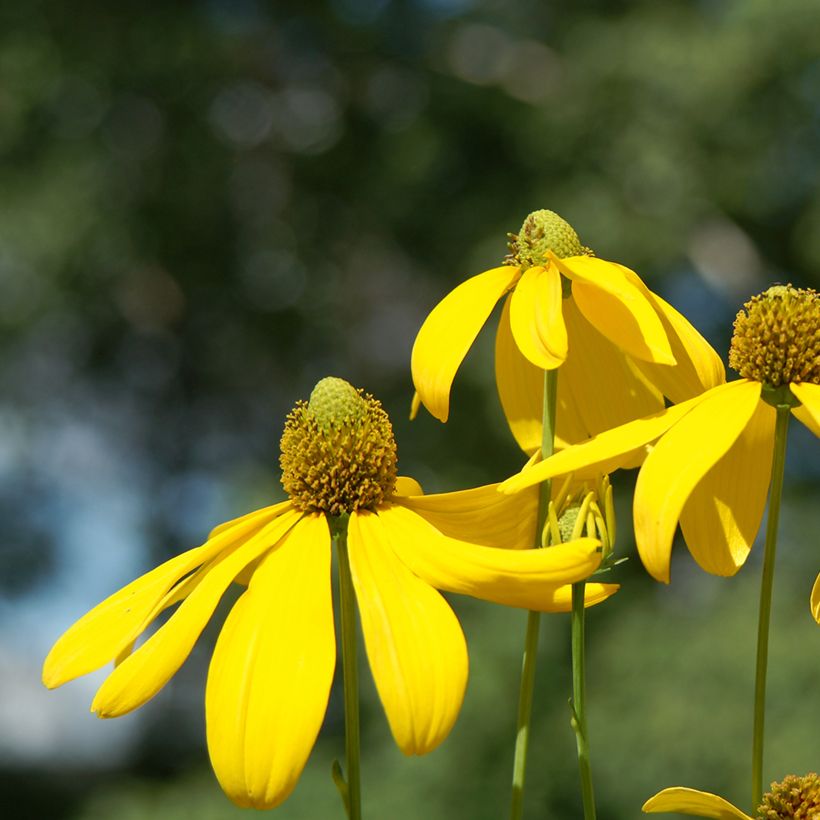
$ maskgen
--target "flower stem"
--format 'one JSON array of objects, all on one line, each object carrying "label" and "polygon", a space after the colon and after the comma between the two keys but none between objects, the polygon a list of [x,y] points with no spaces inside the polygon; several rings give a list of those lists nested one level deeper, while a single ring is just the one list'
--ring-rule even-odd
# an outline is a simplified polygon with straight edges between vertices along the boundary
[{"label": "flower stem", "polygon": [[347,529],[346,522],[334,534],[338,555],[342,644],[342,659],[344,687],[345,743],[347,774],[345,804],[348,820],[361,820],[360,753],[360,739],[356,619],[354,594],[347,548]]},{"label": "flower stem", "polygon": [[[514,758],[510,820],[520,820],[523,814],[523,800],[533,697],[540,618],[540,612],[529,611],[521,676]],[[557,370],[544,370],[544,393],[542,417],[542,442],[541,449],[542,459],[548,458],[554,450],[555,421],[557,389]],[[547,480],[540,485],[538,510],[536,522],[535,547],[543,547],[542,536],[551,494],[551,481]]]},{"label": "flower stem", "polygon": [[765,705],[769,630],[778,526],[783,484],[787,434],[790,412],[790,406],[777,404],[773,459],[771,473],[771,484],[760,597],[755,685],[752,775],[752,811],[757,808],[762,800]]},{"label": "flower stem", "polygon": [[590,762],[585,705],[585,581],[572,585],[571,643],[572,647],[572,671],[573,693],[571,704],[572,713],[571,724],[575,734],[581,782],[582,797],[585,820],[595,820],[596,814]]}]

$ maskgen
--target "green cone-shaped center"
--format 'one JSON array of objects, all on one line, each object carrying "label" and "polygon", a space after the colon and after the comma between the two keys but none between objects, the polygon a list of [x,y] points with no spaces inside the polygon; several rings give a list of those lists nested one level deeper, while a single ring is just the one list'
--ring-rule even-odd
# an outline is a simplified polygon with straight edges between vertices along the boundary
[{"label": "green cone-shaped center", "polygon": [[361,393],[345,380],[337,377],[325,377],[316,384],[309,398],[308,408],[322,429],[328,429],[331,425],[340,426],[348,422],[361,418],[365,411],[365,401]]},{"label": "green cone-shaped center", "polygon": [[509,259],[512,263],[525,267],[541,266],[548,263],[547,251],[551,251],[560,259],[589,253],[588,249],[583,247],[576,232],[568,222],[551,210],[541,209],[528,214],[517,236],[511,233],[509,245],[510,254]]}]

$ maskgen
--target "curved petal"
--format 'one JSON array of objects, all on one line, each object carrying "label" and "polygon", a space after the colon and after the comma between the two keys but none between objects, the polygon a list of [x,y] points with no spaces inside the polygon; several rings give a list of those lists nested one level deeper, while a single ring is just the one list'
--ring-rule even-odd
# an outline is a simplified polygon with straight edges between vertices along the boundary
[{"label": "curved petal", "polygon": [[447,295],[429,314],[416,337],[411,356],[411,368],[414,385],[421,401],[434,417],[443,422],[448,418],[450,389],[457,370],[496,303],[519,275],[519,268],[504,266],[484,272],[463,282]]},{"label": "curved petal", "polygon": [[669,365],[675,365],[675,359],[664,327],[653,306],[641,290],[629,281],[617,264],[589,256],[575,256],[562,260],[550,255],[563,274],[572,281],[572,297],[587,320],[614,344],[630,355],[638,359]]},{"label": "curved petal", "polygon": [[423,496],[423,489],[418,481],[408,476],[398,476],[396,480],[395,495],[404,497],[407,496]]},{"label": "curved petal", "polygon": [[289,499],[243,515],[223,523],[213,528],[208,535],[208,541],[239,525],[253,522],[257,524],[261,525],[270,521],[282,511],[291,505],[290,499]]},{"label": "curved petal", "polygon": [[205,544],[174,557],[124,587],[103,601],[76,622],[58,639],[45,660],[42,675],[43,683],[49,688],[54,688],[99,668],[112,661],[125,651],[164,608],[161,602],[182,578],[222,552],[230,550],[243,540],[248,539],[277,516],[291,502],[286,502],[271,508],[264,508],[234,521],[234,526],[211,537]]},{"label": "curved petal", "polygon": [[392,538],[381,516],[367,512],[354,512],[349,519],[349,558],[370,668],[396,743],[405,754],[424,754],[438,746],[448,735],[461,708],[468,675],[468,659],[465,639],[456,616],[440,594],[410,572],[391,549]]},{"label": "curved petal", "polygon": [[246,566],[280,541],[300,518],[302,512],[292,509],[287,511],[231,552],[220,556],[200,570],[204,576],[180,606],[163,626],[112,671],[96,693],[91,709],[103,718],[116,717],[136,709],[156,694],[175,673],[186,659],[226,589]]},{"label": "curved petal", "polygon": [[793,383],[789,385],[791,391],[801,402],[801,406],[792,409],[793,415],[801,421],[815,436],[820,437],[820,385],[809,383]]},{"label": "curved petal", "polygon": [[510,324],[510,305],[512,293],[505,300],[497,330],[495,350],[495,371],[497,388],[504,413],[511,431],[520,448],[530,455],[541,447],[544,380],[544,371],[538,368],[524,357],[515,341]]},{"label": "curved petal", "polygon": [[538,505],[538,489],[532,488],[529,492],[514,496],[504,496],[497,491],[497,483],[462,491],[409,498],[395,499],[396,503],[418,514],[446,536],[486,546],[505,548],[532,548],[534,539]]},{"label": "curved petal", "polygon": [[813,586],[810,601],[810,606],[812,614],[817,623],[820,624],[820,574],[819,574]]},{"label": "curved petal", "polygon": [[[627,356],[584,317],[573,300],[565,300],[564,311],[570,342],[569,356],[558,374],[557,430],[568,442],[575,443],[633,420],[658,412],[664,408],[663,396],[637,368],[632,359]],[[580,420],[585,434],[579,439],[574,430],[566,429],[568,420],[574,418]],[[579,426],[577,420],[572,428]]]},{"label": "curved petal", "polygon": [[566,358],[568,346],[567,333],[562,314],[562,297],[560,276],[557,270],[551,265],[546,268],[534,267],[524,271],[511,296],[509,318],[514,339],[523,356],[536,367],[547,370],[559,367]]},{"label": "curved petal", "polygon": [[599,434],[593,438],[555,454],[546,460],[527,466],[520,472],[501,483],[498,488],[501,493],[514,493],[550,478],[576,472],[583,469],[594,469],[601,473],[608,473],[622,465],[633,461],[636,453],[670,429],[707,397],[712,395],[714,390],[709,393],[647,417],[639,419]]},{"label": "curved petal", "polygon": [[[553,613],[564,613],[572,611],[572,585],[562,585],[554,589],[549,598],[544,600],[541,611]],[[606,600],[617,592],[620,588],[619,584],[588,583],[584,584],[585,602],[585,609],[596,605]]]},{"label": "curved petal", "polygon": [[704,476],[691,493],[681,512],[680,524],[688,549],[703,570],[723,577],[734,575],[747,558],[759,528],[764,513],[770,480],[776,412],[769,404],[760,401],[750,420],[728,452]]},{"label": "curved petal", "polygon": [[644,813],[673,812],[692,815],[715,820],[753,820],[750,817],[719,796],[709,793],[683,787],[675,787],[665,789],[646,801],[642,808]]},{"label": "curved petal", "polygon": [[215,773],[226,794],[240,806],[267,809],[279,805],[291,793],[303,769],[322,724],[335,669],[336,649],[331,592],[331,561],[330,534],[324,516],[315,514],[302,518],[279,548],[266,554],[255,571],[248,588],[232,608],[218,638],[209,669],[205,700],[208,748]]},{"label": "curved petal", "polygon": [[400,506],[380,510],[378,514],[389,534],[391,545],[398,556],[420,578],[439,589],[468,595],[501,604],[549,612],[557,587],[585,579],[598,568],[601,559],[600,542],[587,538],[544,549],[508,550],[471,544],[444,536],[417,514]]},{"label": "curved petal", "polygon": [[704,476],[729,450],[751,419],[759,402],[761,383],[740,380],[703,394],[702,400],[662,437],[644,463],[637,480],[634,497],[634,525],[636,542],[640,556],[648,572],[659,581],[669,583],[669,564],[673,537],[684,505],[694,489]]}]

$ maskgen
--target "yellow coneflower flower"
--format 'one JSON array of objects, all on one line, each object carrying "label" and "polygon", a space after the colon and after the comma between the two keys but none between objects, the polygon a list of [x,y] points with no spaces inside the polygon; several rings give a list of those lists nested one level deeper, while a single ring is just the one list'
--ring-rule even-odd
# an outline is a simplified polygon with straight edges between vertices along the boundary
[{"label": "yellow coneflower flower", "polygon": [[647,801],[641,809],[646,813],[673,812],[718,820],[817,820],[820,816],[820,777],[813,772],[803,777],[789,775],[782,781],[772,783],[770,792],[764,793],[762,802],[753,817],[740,810],[723,798],[711,793],[684,787],[666,788]]},{"label": "yellow coneflower flower", "polygon": [[[588,577],[601,563],[600,542],[588,537],[546,550],[500,548],[531,543],[536,516],[536,492],[516,503],[499,495],[494,485],[458,493],[424,496],[415,480],[397,477],[396,447],[389,419],[379,403],[338,378],[319,381],[308,403],[299,402],[287,419],[281,445],[282,482],[290,499],[218,526],[201,546],[169,560],[112,595],[74,624],[57,642],[44,663],[43,681],[50,689],[115,661],[115,666],[95,696],[91,709],[103,718],[129,713],[157,694],[184,662],[227,588],[235,581],[248,585],[225,620],[211,660],[205,699],[208,747],[216,776],[228,796],[239,805],[268,809],[281,803],[294,788],[313,746],[324,716],[337,659],[331,591],[331,529],[347,525],[349,561],[371,670],[396,743],[407,755],[428,753],[446,738],[459,712],[467,679],[468,660],[464,636],[454,613],[438,590],[457,592],[508,605],[546,611],[567,611],[571,605],[571,583]],[[133,645],[163,611],[180,605],[138,649]],[[618,587],[590,583],[587,605],[604,599]]]},{"label": "yellow coneflower flower", "polygon": [[498,301],[507,294],[496,337],[496,379],[501,401],[511,430],[522,449],[531,454],[540,448],[543,401],[543,371],[561,367],[557,397],[556,439],[559,447],[574,443],[628,421],[663,409],[665,396],[678,403],[725,381],[725,371],[716,353],[684,317],[646,286],[637,274],[622,265],[594,257],[569,224],[552,211],[540,210],[528,215],[518,235],[511,235],[510,254],[504,264],[468,279],[453,290],[433,309],[420,329],[413,348],[411,366],[416,392],[412,415],[421,403],[441,422],[448,419],[450,389],[459,366]]},{"label": "yellow coneflower flower", "polygon": [[[605,472],[643,460],[634,495],[635,536],[639,553],[649,573],[659,581],[669,582],[672,541],[679,522],[690,553],[704,570],[721,576],[733,575],[746,560],[761,522],[769,486],[777,406],[791,406],[791,413],[820,437],[820,299],[815,291],[777,285],[750,300],[737,315],[729,362],[743,378],[712,389],[695,398],[604,433],[531,466],[499,485],[502,492],[514,492],[555,476],[591,467]],[[820,623],[820,578],[812,594],[812,614]]]}]

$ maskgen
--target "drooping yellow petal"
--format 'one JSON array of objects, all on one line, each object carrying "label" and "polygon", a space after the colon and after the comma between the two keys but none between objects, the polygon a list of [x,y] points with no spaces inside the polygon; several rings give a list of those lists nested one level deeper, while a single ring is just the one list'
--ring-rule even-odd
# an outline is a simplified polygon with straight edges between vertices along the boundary
[{"label": "drooping yellow petal", "polygon": [[[563,585],[555,588],[541,610],[552,613],[563,613],[572,611],[572,585]],[[616,584],[591,583],[587,582],[584,586],[584,604],[586,608],[599,604],[613,595],[620,589],[620,585]]]},{"label": "drooping yellow petal", "polygon": [[546,460],[526,467],[519,473],[502,482],[498,489],[503,493],[514,493],[548,479],[586,469],[595,470],[601,473],[611,472],[625,462],[630,463],[634,460],[634,454],[661,436],[702,401],[704,397],[697,397],[689,401],[602,433],[587,441],[557,453]]},{"label": "drooping yellow petal", "polygon": [[637,480],[634,497],[634,525],[637,548],[647,571],[659,581],[669,583],[669,565],[673,537],[684,505],[694,489],[704,476],[727,452],[749,422],[759,402],[761,384],[740,380],[714,389],[703,395],[698,403],[662,437],[644,463]]},{"label": "drooping yellow petal", "polygon": [[790,383],[790,390],[802,403],[800,407],[793,408],[792,412],[815,436],[820,437],[820,385],[809,383]]},{"label": "drooping yellow petal", "polygon": [[551,611],[557,587],[583,580],[598,568],[601,559],[600,542],[587,538],[545,549],[512,550],[481,546],[446,537],[416,513],[400,506],[379,510],[379,517],[388,533],[391,545],[403,562],[420,578],[439,589],[468,595],[501,604],[543,611]]},{"label": "drooping yellow petal", "polygon": [[680,519],[681,529],[690,552],[703,570],[723,577],[733,575],[746,560],[760,526],[766,503],[770,478],[776,412],[769,404],[760,401],[750,420],[729,450],[704,476],[692,491],[682,510]]},{"label": "drooping yellow petal", "polygon": [[497,331],[495,350],[495,369],[497,389],[504,413],[511,431],[520,448],[530,455],[541,447],[544,379],[544,371],[538,368],[524,357],[513,337],[510,322],[510,305],[512,293],[505,300]]},{"label": "drooping yellow petal", "polygon": [[[557,429],[568,442],[575,443],[628,422],[660,411],[664,408],[663,396],[638,369],[633,360],[602,334],[582,315],[573,299],[564,302],[564,315],[569,335],[570,345],[568,357],[558,375]],[[577,420],[570,429],[567,418],[580,420],[584,434],[580,439],[576,437]]]},{"label": "drooping yellow petal", "polygon": [[139,707],[156,694],[182,665],[228,586],[246,566],[280,541],[299,519],[301,512],[291,509],[285,511],[272,522],[235,549],[219,556],[201,570],[203,577],[186,599],[163,626],[113,670],[100,687],[92,703],[92,711],[105,718],[119,716]]},{"label": "drooping yellow petal", "polygon": [[331,564],[330,533],[323,515],[313,514],[302,517],[279,548],[264,555],[248,586],[229,614],[218,639],[210,665],[205,698],[208,747],[214,771],[225,793],[240,806],[269,809],[284,801],[296,785],[323,721],[335,667],[336,650],[331,593]]},{"label": "drooping yellow petal", "polygon": [[614,344],[628,354],[638,359],[669,365],[675,364],[675,359],[663,325],[653,306],[642,292],[625,277],[620,266],[608,261],[588,256],[578,256],[560,260],[551,254],[553,260],[563,274],[572,281],[572,298],[586,319]]},{"label": "drooping yellow petal", "polygon": [[53,688],[97,669],[114,660],[137,638],[159,612],[158,605],[179,580],[199,566],[251,536],[276,517],[279,511],[286,507],[288,503],[252,513],[234,522],[234,526],[213,536],[203,545],[174,557],[129,584],[103,601],[74,624],[59,638],[45,660],[42,674],[43,682],[48,688]]},{"label": "drooping yellow petal", "polygon": [[421,486],[417,480],[407,476],[398,476],[396,480],[395,494],[398,496],[421,496],[424,494]]},{"label": "drooping yellow petal", "polygon": [[238,525],[248,523],[254,521],[260,525],[271,520],[282,511],[290,506],[291,503],[289,499],[243,515],[223,523],[213,528],[210,532],[208,536],[209,541],[224,532]]},{"label": "drooping yellow petal", "polygon": [[819,574],[813,586],[810,601],[810,606],[812,614],[817,623],[820,624],[820,574]]},{"label": "drooping yellow petal", "polygon": [[396,743],[405,754],[424,754],[438,746],[450,732],[461,706],[468,676],[468,663],[466,643],[456,616],[440,594],[409,571],[392,550],[392,536],[379,513],[353,512],[349,522],[349,557],[368,658],[375,683]]},{"label": "drooping yellow petal", "polygon": [[562,298],[560,276],[555,268],[551,265],[546,268],[534,267],[524,271],[511,296],[509,318],[514,339],[523,356],[539,369],[547,370],[559,367],[566,358],[568,346],[567,333],[562,314]]},{"label": "drooping yellow petal", "polygon": [[457,370],[496,303],[519,275],[519,269],[511,266],[502,266],[472,277],[455,288],[433,309],[421,327],[414,344],[411,357],[411,366],[413,381],[421,401],[433,416],[444,422],[448,418],[450,389]]},{"label": "drooping yellow petal", "polygon": [[636,273],[623,266],[619,266],[627,279],[639,289],[654,307],[664,327],[676,364],[672,366],[637,360],[636,364],[650,380],[656,386],[672,401],[678,403],[684,401],[725,382],[725,368],[718,354],[686,318],[659,296],[651,291]]},{"label": "drooping yellow petal", "polygon": [[538,489],[533,488],[516,496],[506,496],[497,492],[497,483],[462,491],[409,498],[395,498],[396,503],[418,514],[446,536],[486,546],[506,548],[529,548],[533,546],[538,504]]},{"label": "drooping yellow petal", "polygon": [[748,815],[741,811],[724,799],[713,794],[683,787],[675,787],[665,789],[646,801],[642,808],[644,813],[655,813],[662,812],[687,814],[715,820],[753,820]]}]

